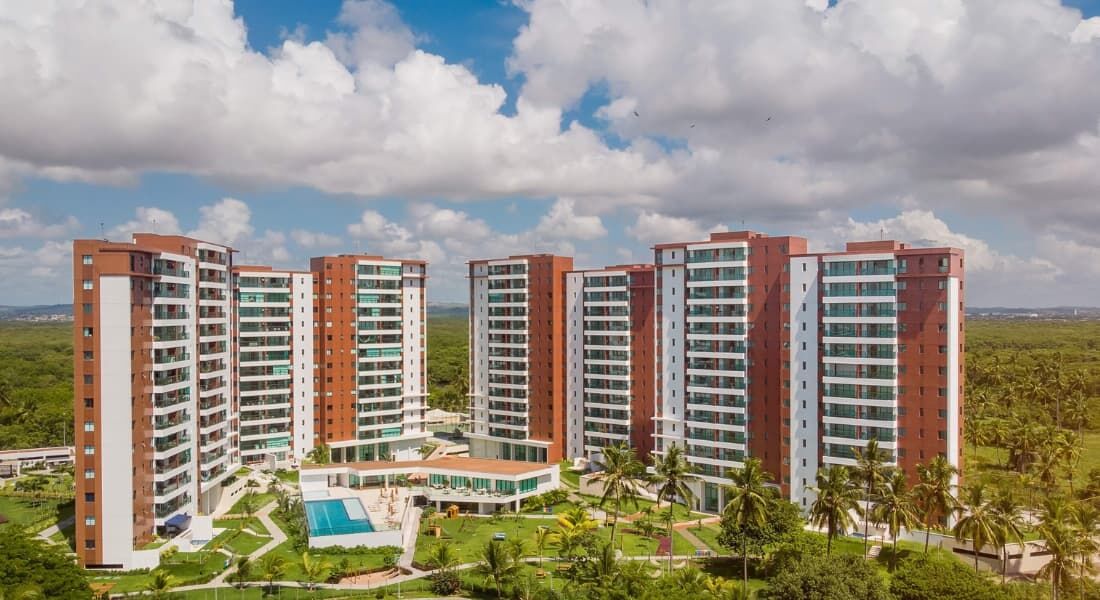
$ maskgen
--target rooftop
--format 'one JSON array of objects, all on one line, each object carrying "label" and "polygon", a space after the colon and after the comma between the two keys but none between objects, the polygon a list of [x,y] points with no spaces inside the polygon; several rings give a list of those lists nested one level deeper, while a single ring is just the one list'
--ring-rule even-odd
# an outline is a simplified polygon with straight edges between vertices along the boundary
[{"label": "rooftop", "polygon": [[553,464],[545,464],[477,458],[446,456],[430,460],[400,461],[373,461],[338,463],[323,465],[304,464],[301,468],[305,471],[323,469],[348,469],[358,471],[403,471],[411,473],[425,469],[434,469],[465,473],[516,476],[543,471],[549,468],[558,468]]}]

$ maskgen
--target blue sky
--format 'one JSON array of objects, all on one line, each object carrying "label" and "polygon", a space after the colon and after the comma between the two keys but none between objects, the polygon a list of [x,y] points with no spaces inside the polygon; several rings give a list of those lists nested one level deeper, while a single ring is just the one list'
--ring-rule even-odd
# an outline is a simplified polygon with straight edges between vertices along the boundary
[{"label": "blue sky", "polygon": [[[0,276],[24,275],[29,284],[0,290],[0,304],[65,302],[69,294],[65,248],[73,237],[125,237],[133,227],[222,237],[242,250],[243,260],[302,268],[311,254],[345,252],[419,255],[433,262],[433,300],[462,301],[462,262],[525,250],[573,253],[582,267],[648,260],[652,243],[706,235],[708,230],[746,228],[807,236],[818,250],[884,229],[907,241],[963,246],[973,256],[971,301],[978,304],[1033,305],[1088,304],[1100,277],[1073,276],[1100,256],[1099,214],[1084,201],[1097,182],[1088,168],[1100,119],[1095,67],[1100,64],[1100,19],[1084,22],[1056,7],[1009,0],[991,17],[898,0],[911,11],[908,21],[893,19],[868,0],[832,1],[824,11],[793,0],[721,12],[714,3],[609,3],[582,10],[540,0],[519,5],[501,1],[237,0],[232,11],[140,13],[101,27],[132,27],[132,45],[66,31],[78,8],[0,9],[0,17],[18,23],[51,18],[57,27],[15,33],[9,42],[42,59],[36,68],[0,70],[11,89],[0,93],[10,123],[0,127]],[[1003,38],[1004,61],[987,60],[966,40]],[[1100,0],[1065,0],[1087,19],[1100,15]],[[243,19],[247,46],[235,46],[233,16]],[[168,20],[190,33],[177,37],[156,29]],[[1041,89],[1061,89],[1069,99],[1045,99]],[[1017,43],[1020,35],[1035,35],[1034,44]]]}]

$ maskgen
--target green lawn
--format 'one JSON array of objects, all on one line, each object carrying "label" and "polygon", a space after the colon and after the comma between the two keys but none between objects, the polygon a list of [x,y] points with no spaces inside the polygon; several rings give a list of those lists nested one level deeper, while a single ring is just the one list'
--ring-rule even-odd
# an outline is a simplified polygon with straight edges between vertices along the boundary
[{"label": "green lawn", "polygon": [[243,531],[238,531],[235,529],[228,529],[217,535],[211,543],[216,547],[220,546],[237,555],[248,555],[257,550],[270,541],[271,537],[259,537]]},{"label": "green lawn", "polygon": [[[966,445],[963,450],[965,464],[964,477],[965,481],[972,481],[976,478],[989,485],[1005,485],[1007,489],[1016,490],[1019,502],[1040,502],[1044,494],[1034,494],[1025,486],[1018,484],[1018,474],[1007,470],[1004,465],[1007,454],[1006,449],[984,446],[980,446],[976,449],[971,445]],[[1087,481],[1088,473],[1094,469],[1100,469],[1100,432],[1085,432],[1081,458],[1075,470],[1075,485],[1079,488]],[[1065,492],[1069,490],[1069,480],[1061,474],[1058,481]]]},{"label": "green lawn", "polygon": [[[533,538],[535,530],[539,525],[553,527],[556,522],[552,519],[536,519],[507,517],[496,519],[481,517],[461,517],[456,519],[433,519],[431,523],[440,525],[443,531],[441,540],[453,540],[462,563],[474,562],[485,542],[489,541],[494,533],[502,532],[510,539],[518,538],[528,541],[530,546],[529,550],[534,551]],[[440,540],[426,534],[422,527],[417,543],[414,559],[419,562],[425,562],[431,546]]]},{"label": "green lawn", "polygon": [[281,469],[275,471],[275,476],[282,481],[289,483],[298,484],[299,482],[299,473],[296,469],[290,471]]},{"label": "green lawn", "polygon": [[36,532],[46,528],[72,515],[74,511],[74,504],[72,500],[43,499],[35,499],[0,496],[0,514],[7,518],[7,523],[0,525],[0,529],[14,524],[23,527],[28,527]]},{"label": "green lawn", "polygon": [[[162,561],[160,569],[167,571],[176,581],[177,585],[184,585],[222,571],[227,557],[221,553],[213,552],[201,553],[178,553],[168,561]],[[114,583],[111,593],[124,593],[142,591],[153,577],[148,573],[130,573],[111,575],[96,575],[92,572],[89,577],[90,582],[94,584]]]},{"label": "green lawn", "polygon": [[69,551],[75,551],[75,526],[71,524],[52,535],[48,538],[55,543],[62,544],[68,547]]},{"label": "green lawn", "polygon": [[[253,499],[253,513],[275,500],[275,495],[257,491]],[[231,514],[235,515],[244,514],[243,506],[247,493],[246,491],[233,505],[230,509],[227,514]],[[253,489],[258,490],[261,488],[254,488]]]},{"label": "green lawn", "polygon": [[[638,499],[634,501],[624,501],[622,507],[624,515],[632,515],[652,508],[652,521],[658,524],[660,520],[659,515],[668,509],[668,504],[664,503],[660,509],[656,508],[656,503],[646,499]],[[691,511],[681,504],[674,504],[673,509],[674,521],[678,523],[693,521],[712,516]],[[596,496],[579,495],[593,506],[598,506],[600,498]],[[602,508],[607,512],[614,512],[614,502],[610,501]]]},{"label": "green lawn", "polygon": [[576,471],[571,470],[571,461],[562,461],[560,464],[560,479],[574,488],[579,487],[579,483],[580,473]]},{"label": "green lawn", "polygon": [[[253,517],[246,521],[245,527],[260,535],[270,535],[270,533],[260,520],[259,518]],[[214,524],[214,528],[237,529],[241,522],[241,519],[215,519]]]},{"label": "green lawn", "polygon": [[[556,528],[555,522],[551,520],[506,517],[496,520],[483,517],[464,517],[456,519],[440,519],[432,521],[443,528],[443,535],[439,540],[422,532],[418,539],[414,559],[419,562],[426,562],[430,548],[440,541],[453,541],[462,563],[476,562],[483,547],[498,532],[504,533],[507,539],[521,539],[526,542],[529,555],[535,556],[534,533],[538,526]],[[617,546],[627,556],[645,556],[653,554],[657,547],[657,540],[624,531],[630,526],[621,526],[616,530]],[[673,550],[675,555],[694,555],[695,547],[676,531],[673,538]],[[600,527],[595,534],[604,541],[610,540],[610,527]],[[547,548],[545,556],[550,557],[557,556],[557,550],[552,546]]]},{"label": "green lawn", "polygon": [[690,532],[702,541],[714,551],[720,554],[728,554],[729,550],[723,547],[718,540],[721,530],[720,526],[713,524],[706,524],[702,528],[690,527]]},{"label": "green lawn", "polygon": [[[350,565],[351,569],[362,569],[367,570],[384,566],[382,554],[326,554],[322,555],[310,554],[315,559],[322,559],[328,562],[334,568],[346,558]],[[275,555],[280,556],[285,560],[288,566],[287,572],[281,579],[287,581],[306,581],[301,568],[301,553],[297,552],[293,546],[291,540],[287,540],[263,556]],[[257,560],[250,578],[253,582],[263,580],[263,574],[259,568],[259,562],[263,557]]]}]

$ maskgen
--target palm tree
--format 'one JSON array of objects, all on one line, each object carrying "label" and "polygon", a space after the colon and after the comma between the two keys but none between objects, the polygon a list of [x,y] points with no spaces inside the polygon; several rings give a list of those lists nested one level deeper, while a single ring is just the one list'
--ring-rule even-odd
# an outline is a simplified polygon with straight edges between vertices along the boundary
[{"label": "palm tree", "polygon": [[964,488],[962,501],[960,503],[961,516],[954,526],[953,531],[956,541],[962,541],[967,538],[971,540],[974,556],[974,565],[976,572],[979,567],[978,559],[980,550],[989,542],[994,542],[1003,536],[1000,531],[1001,524],[996,512],[985,497],[985,489],[983,484],[978,483]]},{"label": "palm tree", "polygon": [[534,535],[534,541],[539,560],[539,567],[541,568],[543,564],[543,557],[546,547],[553,540],[553,535],[548,527],[540,526],[536,528]]},{"label": "palm tree", "polygon": [[1064,590],[1072,580],[1072,575],[1076,569],[1083,573],[1092,567],[1088,564],[1080,564],[1078,558],[1081,554],[1081,537],[1075,529],[1067,523],[1058,521],[1051,521],[1042,523],[1039,529],[1040,534],[1043,538],[1045,549],[1051,559],[1036,573],[1037,578],[1051,580],[1052,600],[1058,600],[1060,592]]},{"label": "palm tree", "polygon": [[493,580],[497,591],[498,598],[502,598],[504,585],[516,572],[518,567],[506,547],[499,541],[489,541],[483,548],[480,554],[480,562],[477,568],[478,572],[485,575],[487,580]]},{"label": "palm tree", "polygon": [[1079,546],[1080,578],[1084,579],[1086,575],[1086,570],[1092,570],[1092,556],[1098,551],[1098,545],[1095,540],[1095,535],[1100,525],[1100,511],[1092,503],[1081,503],[1074,506],[1074,523],[1079,539]]},{"label": "palm tree", "polygon": [[597,472],[592,476],[592,480],[601,482],[603,486],[603,493],[599,502],[601,508],[610,500],[614,500],[615,518],[611,523],[610,538],[614,544],[617,522],[622,510],[623,498],[636,502],[645,474],[643,465],[636,457],[633,449],[621,444],[603,447],[602,461],[596,461]]},{"label": "palm tree", "polygon": [[760,460],[754,457],[746,458],[743,468],[729,470],[728,475],[734,485],[725,487],[730,499],[723,511],[735,523],[742,532],[742,563],[743,571],[742,594],[747,596],[747,569],[748,545],[747,528],[751,526],[762,526],[768,519],[773,494],[765,485],[773,479],[771,474],[764,471]]},{"label": "palm tree", "polygon": [[1014,541],[1019,544],[1023,544],[1023,523],[1020,508],[1011,491],[1002,489],[995,496],[991,503],[991,508],[998,522],[998,537],[994,542],[1000,551],[1002,559],[1002,585],[1006,582],[1008,552],[1007,547],[1010,542]]},{"label": "palm tree", "polygon": [[919,523],[919,519],[912,495],[908,489],[907,476],[903,470],[897,469],[886,479],[880,490],[878,501],[873,509],[873,517],[876,522],[885,524],[893,542],[893,551],[890,563],[890,570],[894,569],[896,565],[898,538],[902,529],[911,530]]},{"label": "palm tree", "polygon": [[284,576],[288,567],[286,560],[281,556],[273,554],[267,554],[261,559],[260,568],[263,574],[263,579],[268,583],[268,594],[274,589],[274,581]]},{"label": "palm tree", "polygon": [[889,457],[888,453],[879,449],[879,444],[877,438],[871,438],[865,448],[855,448],[855,455],[856,465],[853,469],[853,479],[858,482],[864,490],[864,557],[869,552],[869,514],[871,510],[871,499],[883,482],[886,461]]},{"label": "palm tree", "polygon": [[810,509],[811,523],[817,527],[825,527],[827,531],[827,556],[831,551],[831,542],[838,533],[842,534],[854,526],[853,512],[862,516],[862,511],[859,501],[861,494],[859,489],[851,478],[849,469],[834,465],[819,469],[816,478],[816,485],[810,488],[817,496]]},{"label": "palm tree", "polygon": [[953,493],[953,479],[959,470],[942,456],[938,456],[927,465],[918,465],[917,469],[920,482],[913,490],[922,510],[923,521],[926,528],[925,554],[928,550],[933,517],[940,515],[946,515],[956,509],[958,502]]},{"label": "palm tree", "polygon": [[153,598],[166,598],[171,588],[177,585],[177,580],[166,571],[158,569],[153,571],[151,580],[146,584],[145,589],[153,595]]},{"label": "palm tree", "polygon": [[234,577],[238,583],[238,587],[243,588],[249,577],[252,567],[252,563],[248,556],[243,556],[236,559]]},{"label": "palm tree", "polygon": [[[689,508],[694,495],[689,486],[689,482],[694,481],[693,468],[688,462],[681,447],[672,444],[662,456],[654,454],[652,459],[654,474],[651,481],[657,486],[657,504],[659,505],[662,499],[668,500],[670,513],[678,498],[682,499]],[[672,521],[669,520],[667,530],[670,547],[668,559],[668,571],[672,572],[672,558],[671,543],[673,538]]]},{"label": "palm tree", "polygon": [[245,517],[242,521],[242,523],[247,522],[252,518],[256,509],[256,500],[257,496],[256,492],[250,490],[243,496],[239,502],[240,508]]},{"label": "palm tree", "polygon": [[426,459],[436,450],[437,446],[436,444],[426,443],[419,446],[418,453],[421,459]]},{"label": "palm tree", "polygon": [[426,563],[433,568],[442,572],[447,572],[461,564],[461,559],[452,544],[444,542],[433,545],[429,550]]},{"label": "palm tree", "polygon": [[329,562],[324,560],[323,558],[319,560],[313,559],[307,550],[301,556],[301,569],[306,578],[308,589],[312,590],[316,582],[325,578],[332,566]]},{"label": "palm tree", "polygon": [[318,465],[326,465],[331,463],[331,452],[327,444],[321,443],[309,452],[306,457],[308,461]]}]

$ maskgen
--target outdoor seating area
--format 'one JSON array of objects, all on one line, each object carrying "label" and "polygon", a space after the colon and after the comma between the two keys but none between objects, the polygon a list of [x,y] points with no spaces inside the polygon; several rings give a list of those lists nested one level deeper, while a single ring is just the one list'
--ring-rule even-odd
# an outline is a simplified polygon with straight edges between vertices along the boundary
[{"label": "outdoor seating area", "polygon": [[[303,494],[315,495],[323,492],[324,496],[334,496],[339,489],[378,491],[383,498],[396,493],[399,498],[418,496],[440,509],[446,504],[461,503],[466,511],[488,514],[503,508],[518,510],[521,500],[559,487],[559,470],[556,465],[459,457],[444,457],[424,461],[366,462],[303,466],[301,474]],[[372,511],[371,520],[376,519]],[[370,501],[364,503],[370,508]]]}]

